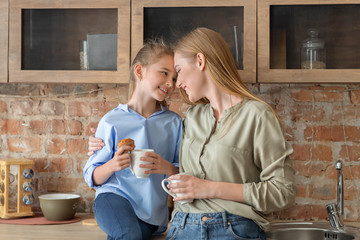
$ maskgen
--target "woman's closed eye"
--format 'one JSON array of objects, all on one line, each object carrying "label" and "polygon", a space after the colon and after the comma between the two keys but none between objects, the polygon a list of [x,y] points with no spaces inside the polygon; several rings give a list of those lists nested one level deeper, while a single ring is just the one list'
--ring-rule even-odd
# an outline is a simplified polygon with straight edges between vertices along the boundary
[{"label": "woman's closed eye", "polygon": [[168,72],[164,71],[160,72],[165,76],[169,75],[168,74]]}]

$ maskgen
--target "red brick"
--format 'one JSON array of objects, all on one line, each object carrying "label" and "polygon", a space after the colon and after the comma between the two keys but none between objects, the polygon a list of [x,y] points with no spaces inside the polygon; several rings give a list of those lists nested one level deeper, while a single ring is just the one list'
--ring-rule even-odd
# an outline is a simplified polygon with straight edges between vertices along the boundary
[{"label": "red brick", "polygon": [[81,135],[83,131],[82,128],[82,123],[81,121],[73,120],[69,120],[68,123],[68,129],[70,134],[73,135]]},{"label": "red brick", "polygon": [[295,170],[297,175],[302,176],[308,177],[315,176],[322,176],[326,173],[330,163],[326,162],[312,161],[302,161],[294,160],[293,163],[293,167]]},{"label": "red brick", "polygon": [[310,153],[311,145],[309,144],[294,144],[292,145],[293,149],[293,152],[290,157],[294,160],[301,160],[306,161],[310,160]]},{"label": "red brick", "polygon": [[69,154],[82,154],[86,155],[88,151],[88,140],[86,139],[68,139],[66,142],[66,148]]},{"label": "red brick", "polygon": [[345,139],[344,134],[344,130],[342,126],[307,126],[305,130],[304,131],[304,140],[310,141],[314,140],[315,141],[333,141],[335,142],[340,141],[344,141]]},{"label": "red brick", "polygon": [[57,192],[64,193],[62,192],[71,193],[73,192],[76,193],[80,185],[81,186],[85,187],[86,184],[83,178],[63,177],[52,177],[45,179],[41,179],[43,180],[42,182],[46,187],[47,192]]},{"label": "red brick", "polygon": [[10,104],[11,113],[16,116],[28,116],[33,114],[34,108],[35,107],[37,107],[39,103],[39,101],[25,100],[21,101],[12,101]]},{"label": "red brick", "polygon": [[360,216],[359,207],[357,203],[353,204],[345,204],[344,209],[344,218],[346,221],[359,222],[360,220]]},{"label": "red brick", "polygon": [[358,144],[356,145],[342,145],[341,148],[339,155],[340,158],[343,159],[353,161],[355,162],[360,161],[360,145]]},{"label": "red brick", "polygon": [[87,117],[91,116],[91,112],[92,114],[90,103],[86,102],[71,102],[69,105],[69,114],[70,116],[83,117]]},{"label": "red brick", "polygon": [[102,117],[103,116],[108,112],[118,106],[118,102],[110,101],[112,102],[97,102],[91,103],[91,116],[98,116]]},{"label": "red brick", "polygon": [[288,220],[324,220],[327,218],[327,214],[325,208],[325,206],[321,205],[315,205],[307,204],[305,205],[301,204],[297,204],[287,209],[277,213],[277,219]]},{"label": "red brick", "polygon": [[352,104],[360,104],[360,90],[354,90],[350,91],[350,99]]},{"label": "red brick", "polygon": [[330,92],[324,91],[322,92],[315,92],[313,93],[314,99],[317,102],[326,102],[343,101],[344,99],[344,94],[341,92]]},{"label": "red brick", "polygon": [[5,102],[1,100],[0,101],[0,113],[6,113],[7,111],[7,106],[6,102]]},{"label": "red brick", "polygon": [[33,120],[31,121],[30,122],[30,128],[32,133],[35,134],[46,134],[47,130],[47,121],[41,120]]},{"label": "red brick", "polygon": [[360,128],[356,126],[344,126],[345,130],[347,141],[356,142],[360,142]]},{"label": "red brick", "polygon": [[2,120],[1,121],[1,134],[5,134],[16,135],[22,134],[23,130],[22,129],[21,121],[20,120],[12,119],[4,119]]},{"label": "red brick", "polygon": [[40,138],[34,137],[23,137],[21,138],[18,137],[14,138],[8,138],[8,142],[7,140],[9,150],[10,152],[27,153],[40,152],[41,150],[40,146],[41,146],[40,142]]},{"label": "red brick", "polygon": [[64,103],[59,102],[59,101],[46,100],[40,102],[39,109],[40,114],[48,116],[56,115],[57,116],[63,116],[64,114],[65,107]]},{"label": "red brick", "polygon": [[307,197],[307,185],[297,185],[297,195],[295,196],[305,198]]},{"label": "red brick", "polygon": [[107,86],[104,88],[108,88],[109,89],[106,89],[102,90],[103,96],[104,97],[106,101],[116,101],[124,104],[124,103],[128,102],[128,89],[127,85],[118,86],[113,88],[109,88],[108,83]]},{"label": "red brick", "polygon": [[64,152],[65,148],[65,143],[63,139],[55,138],[51,138],[53,139],[48,139],[46,146],[47,146],[47,152],[50,154],[60,154]]},{"label": "red brick", "polygon": [[49,172],[61,173],[63,174],[70,173],[72,170],[72,161],[68,158],[58,158],[54,157],[48,159],[50,164],[49,165]]},{"label": "red brick", "polygon": [[313,92],[312,91],[302,90],[289,90],[290,96],[291,97],[296,101],[305,102],[311,102],[313,99],[312,94],[313,96]]},{"label": "red brick", "polygon": [[336,198],[336,185],[334,184],[327,184],[316,182],[309,184],[309,190],[310,196],[312,199],[327,200],[331,200]]},{"label": "red brick", "polygon": [[347,124],[352,123],[356,123],[356,122],[360,117],[360,105],[350,105],[346,106],[335,106],[333,107],[332,118],[333,121],[337,121],[341,123],[345,123]]},{"label": "red brick", "polygon": [[50,123],[51,128],[50,129],[50,133],[54,134],[58,134],[61,135],[66,134],[67,130],[66,129],[66,121],[64,120],[58,120],[54,119],[56,120],[51,120]]},{"label": "red brick", "polygon": [[307,121],[309,122],[314,121],[318,121],[323,120],[325,111],[324,111],[323,107],[320,106],[314,107],[310,105],[298,105],[294,110],[294,111],[292,114],[292,120],[295,121]]},{"label": "red brick", "polygon": [[319,144],[315,144],[312,149],[312,159],[315,160],[328,161],[332,161],[332,149],[330,146]]}]

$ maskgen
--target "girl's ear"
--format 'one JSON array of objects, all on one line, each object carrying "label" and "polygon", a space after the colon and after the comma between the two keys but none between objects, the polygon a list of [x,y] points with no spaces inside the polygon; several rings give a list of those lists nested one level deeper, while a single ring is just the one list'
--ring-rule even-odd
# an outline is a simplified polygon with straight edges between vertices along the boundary
[{"label": "girl's ear", "polygon": [[200,53],[197,53],[196,62],[196,64],[200,71],[204,71],[205,70],[205,66],[206,62],[204,54]]},{"label": "girl's ear", "polygon": [[141,64],[136,64],[134,67],[134,73],[136,77],[138,80],[142,80],[142,69],[143,71],[142,67],[143,68]]}]

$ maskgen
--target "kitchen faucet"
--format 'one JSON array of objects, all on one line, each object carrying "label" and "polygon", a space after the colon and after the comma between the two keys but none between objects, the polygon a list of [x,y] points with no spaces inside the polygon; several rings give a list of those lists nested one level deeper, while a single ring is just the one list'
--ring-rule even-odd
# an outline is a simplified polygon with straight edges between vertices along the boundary
[{"label": "kitchen faucet", "polygon": [[342,166],[343,164],[341,160],[339,160],[335,163],[335,167],[337,171],[337,204],[335,205],[334,203],[330,204],[327,205],[326,208],[331,226],[336,229],[340,229],[344,226],[343,222],[344,210],[344,184]]}]

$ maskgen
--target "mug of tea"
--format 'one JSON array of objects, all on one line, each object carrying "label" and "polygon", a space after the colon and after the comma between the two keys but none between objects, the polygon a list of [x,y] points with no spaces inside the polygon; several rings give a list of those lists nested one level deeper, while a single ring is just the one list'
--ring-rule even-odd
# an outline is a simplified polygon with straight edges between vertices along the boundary
[{"label": "mug of tea", "polygon": [[145,153],[148,152],[154,152],[154,150],[152,149],[139,149],[135,150],[132,150],[131,153],[131,164],[130,169],[133,174],[138,178],[146,178],[151,174],[145,174],[144,171],[148,170],[145,168],[140,168],[140,166],[138,165],[145,164],[149,164],[149,162],[143,161],[139,158],[144,157],[145,157]]},{"label": "mug of tea", "polygon": [[[168,193],[170,195],[175,198],[184,195],[183,193],[171,193],[167,187],[167,185],[171,183],[182,182],[182,180],[172,180],[168,178],[167,178],[163,180],[162,180],[161,184],[164,191]],[[193,202],[193,199],[187,199],[178,201],[180,204],[184,204]],[[180,173],[176,175],[190,175],[185,173],[184,173]]]}]

